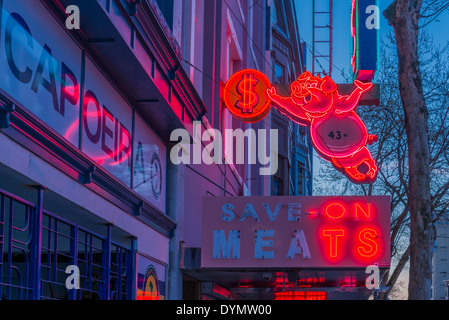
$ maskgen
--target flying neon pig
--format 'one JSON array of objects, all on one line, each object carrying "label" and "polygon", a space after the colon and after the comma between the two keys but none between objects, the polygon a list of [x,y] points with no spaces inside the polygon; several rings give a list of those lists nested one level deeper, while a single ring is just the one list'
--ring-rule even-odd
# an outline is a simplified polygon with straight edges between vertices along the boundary
[{"label": "flying neon pig", "polygon": [[356,87],[350,95],[340,95],[334,81],[329,77],[314,76],[309,72],[305,72],[291,84],[291,97],[285,97],[278,95],[275,86],[267,89],[267,94],[279,111],[301,125],[309,126],[312,142],[318,153],[325,159],[331,162],[335,168],[344,174],[352,181],[356,183],[372,183],[376,180],[378,169],[376,163],[366,145],[377,141],[377,136],[368,134],[365,124],[357,115],[355,111],[363,92],[367,91],[372,87],[372,83],[365,83],[358,81],[353,81]]}]

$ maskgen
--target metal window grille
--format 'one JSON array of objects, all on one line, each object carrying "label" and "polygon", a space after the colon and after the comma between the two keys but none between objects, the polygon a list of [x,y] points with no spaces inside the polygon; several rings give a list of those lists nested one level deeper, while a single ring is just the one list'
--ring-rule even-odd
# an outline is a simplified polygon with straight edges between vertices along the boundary
[{"label": "metal window grille", "polygon": [[86,230],[80,229],[78,235],[78,244],[77,261],[76,265],[79,267],[80,273],[80,284],[81,288],[77,293],[77,299],[91,299],[96,300],[105,298],[102,294],[103,287],[105,282],[104,278],[105,260],[104,256],[106,253],[103,248],[105,239],[92,233],[87,232]]},{"label": "metal window grille", "polygon": [[41,268],[41,299],[69,299],[70,295],[68,290],[65,285],[65,281],[68,275],[64,272],[68,266],[74,263],[74,259],[73,244],[74,246],[73,226],[46,213],[43,213],[42,226]]},{"label": "metal window grille", "polygon": [[129,259],[131,259],[131,251],[124,248],[116,244],[112,244],[111,249],[111,258],[110,281],[110,290],[111,300],[125,300],[129,298],[128,272],[129,268]]},{"label": "metal window grille", "polygon": [[[107,226],[107,236],[103,237],[88,230],[74,223],[70,222],[40,208],[41,204],[37,205],[0,190],[0,286],[1,298],[11,300],[40,299],[51,300],[72,299],[131,299],[132,278],[131,274],[134,267],[133,251],[111,241],[111,225]],[[76,290],[66,288],[66,282],[68,275],[66,269],[70,264],[79,267],[80,289]],[[40,286],[35,285],[40,282]],[[40,212],[42,216],[40,221]]]}]

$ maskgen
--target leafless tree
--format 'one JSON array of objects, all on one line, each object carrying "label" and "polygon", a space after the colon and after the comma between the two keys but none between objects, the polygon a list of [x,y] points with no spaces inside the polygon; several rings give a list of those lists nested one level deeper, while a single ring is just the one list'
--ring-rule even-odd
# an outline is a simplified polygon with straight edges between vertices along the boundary
[{"label": "leafless tree", "polygon": [[434,0],[394,0],[383,13],[385,17],[394,30],[397,51],[399,91],[404,114],[408,153],[408,199],[407,203],[410,216],[410,244],[409,248],[410,270],[408,293],[408,297],[413,300],[417,299],[428,300],[431,295],[431,286],[433,243],[435,238],[434,220],[431,191],[432,164],[432,135],[429,131],[430,118],[429,98],[425,96],[425,81],[420,58],[418,52],[418,35],[420,30],[439,16],[447,6],[446,1]]}]

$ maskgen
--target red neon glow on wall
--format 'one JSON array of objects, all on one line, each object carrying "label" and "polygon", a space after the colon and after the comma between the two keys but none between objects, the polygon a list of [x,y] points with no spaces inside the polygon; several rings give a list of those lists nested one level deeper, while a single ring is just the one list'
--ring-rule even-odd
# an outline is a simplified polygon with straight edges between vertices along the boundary
[{"label": "red neon glow on wall", "polygon": [[315,291],[286,291],[284,292],[274,292],[275,298],[274,300],[327,300],[327,292]]},{"label": "red neon glow on wall", "polygon": [[319,154],[326,160],[331,162],[335,168],[344,174],[355,183],[373,183],[377,177],[378,167],[366,145],[377,141],[377,136],[368,134],[365,124],[356,114],[355,110],[363,93],[369,90],[373,84],[369,82],[353,81],[356,87],[350,95],[339,95],[337,84],[329,77],[314,76],[309,72],[302,73],[291,85],[291,95],[287,97],[280,96],[275,87],[270,85],[265,75],[257,70],[246,69],[238,72],[230,77],[223,90],[223,99],[226,106],[233,115],[245,122],[253,122],[261,120],[267,115],[270,108],[270,99],[278,110],[300,125],[309,126],[312,143]]},{"label": "red neon glow on wall", "polygon": [[67,129],[64,135],[64,136],[68,141],[72,137],[78,128],[79,126],[79,121],[77,118]]},{"label": "red neon glow on wall", "polygon": [[136,298],[136,300],[160,300],[159,295],[159,294],[151,294],[142,293],[138,292]]},{"label": "red neon glow on wall", "polygon": [[[114,161],[107,163],[110,166],[114,166],[123,162],[131,156],[131,134],[110,112],[106,107],[100,105],[92,92],[88,91],[84,97],[84,102],[82,108],[82,122],[84,132],[92,143],[96,144],[98,143],[105,155],[91,155],[91,158],[102,166],[109,158]],[[77,119],[70,125],[64,135],[67,139],[73,135],[79,126],[79,120]],[[111,150],[105,142],[106,137],[111,140],[114,146]]]}]

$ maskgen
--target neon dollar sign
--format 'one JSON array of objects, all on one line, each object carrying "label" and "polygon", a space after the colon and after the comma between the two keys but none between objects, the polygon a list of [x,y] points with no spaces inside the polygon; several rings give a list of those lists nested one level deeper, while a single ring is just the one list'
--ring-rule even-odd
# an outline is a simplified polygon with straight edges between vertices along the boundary
[{"label": "neon dollar sign", "polygon": [[253,90],[253,88],[259,81],[255,79],[253,74],[244,74],[241,81],[237,84],[237,90],[241,97],[241,100],[238,101],[235,106],[242,109],[242,113],[252,113],[254,108],[257,104],[259,100],[258,96]]}]

